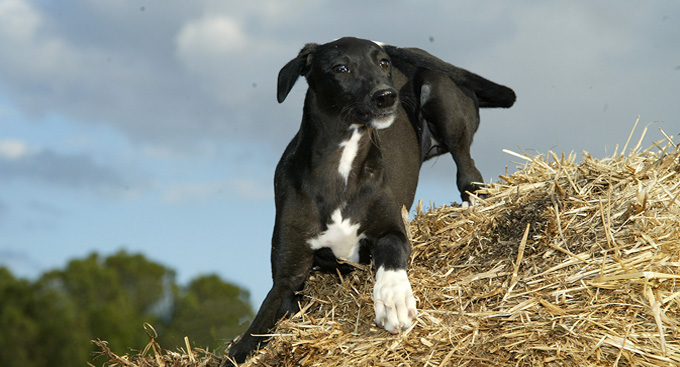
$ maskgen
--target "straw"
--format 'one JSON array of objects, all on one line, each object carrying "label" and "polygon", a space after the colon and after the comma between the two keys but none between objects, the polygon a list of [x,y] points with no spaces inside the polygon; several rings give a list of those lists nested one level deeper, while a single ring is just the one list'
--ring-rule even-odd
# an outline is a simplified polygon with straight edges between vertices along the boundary
[{"label": "straw", "polygon": [[372,293],[373,275],[371,267],[362,267],[340,278],[335,274],[313,272],[302,293],[304,311],[281,321],[271,333],[271,341],[243,366],[602,366],[680,366],[680,184],[680,147],[668,135],[646,150],[639,150],[639,143],[625,155],[632,133],[621,152],[600,160],[585,152],[578,163],[575,155],[510,153],[524,160],[516,173],[501,176],[501,182],[488,184],[478,193],[484,200],[465,208],[455,205],[424,209],[420,202],[410,228],[413,251],[408,273],[420,311],[413,325],[396,336],[374,325]]}]

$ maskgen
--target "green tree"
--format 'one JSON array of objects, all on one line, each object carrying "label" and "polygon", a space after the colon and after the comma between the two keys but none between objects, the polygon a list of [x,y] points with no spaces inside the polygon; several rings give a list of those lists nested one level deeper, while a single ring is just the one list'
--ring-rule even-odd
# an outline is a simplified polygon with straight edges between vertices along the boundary
[{"label": "green tree", "polygon": [[173,301],[177,294],[178,288],[175,282],[175,272],[159,264],[150,261],[140,254],[130,255],[122,251],[117,254],[109,257],[104,262],[104,267],[113,270],[117,275],[121,284],[130,300],[134,309],[161,319],[167,320],[171,315]]},{"label": "green tree", "polygon": [[87,343],[78,342],[86,339],[84,331],[76,320],[76,313],[68,299],[51,289],[40,284],[14,278],[6,268],[0,268],[0,351],[0,366],[7,367],[48,366],[67,366],[82,365],[87,358],[91,348]]},{"label": "green tree", "polygon": [[174,349],[184,345],[184,336],[188,336],[196,345],[217,348],[227,339],[243,331],[253,315],[247,291],[221,280],[216,276],[203,276],[192,281],[186,289],[180,289],[175,280],[175,272],[138,254],[132,255],[122,251],[104,259],[95,253],[85,258],[70,261],[65,269],[48,272],[35,282],[14,278],[6,268],[0,268],[0,367],[34,367],[49,366],[54,367],[83,365],[96,348],[90,341],[94,339],[105,339],[114,353],[121,354],[129,352],[130,348],[141,349],[150,341],[143,329],[143,324],[147,322],[153,325],[160,335],[159,341],[165,349]]},{"label": "green tree", "polygon": [[174,315],[166,330],[159,339],[162,345],[183,345],[183,339],[186,335],[196,345],[202,347],[209,347],[214,350],[223,346],[224,342],[244,331],[253,317],[253,312],[250,304],[248,291],[223,281],[217,275],[208,275],[199,277],[192,281],[180,297],[177,303]]},{"label": "green tree", "polygon": [[149,340],[142,330],[143,323],[147,322],[153,325],[161,324],[161,316],[153,312],[154,306],[160,302],[164,294],[164,284],[168,284],[170,293],[176,288],[173,271],[147,260],[141,255],[131,255],[123,251],[102,260],[96,253],[86,258],[69,261],[65,270],[58,270],[45,274],[40,282],[61,293],[73,303],[87,332],[84,343],[97,338],[107,340],[114,352],[123,353],[133,346],[143,347]]}]

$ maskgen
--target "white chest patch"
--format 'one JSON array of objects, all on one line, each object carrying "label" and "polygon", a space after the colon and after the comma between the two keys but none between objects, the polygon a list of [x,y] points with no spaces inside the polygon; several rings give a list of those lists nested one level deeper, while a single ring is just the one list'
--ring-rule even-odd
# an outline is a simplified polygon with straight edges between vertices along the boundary
[{"label": "white chest patch", "polygon": [[330,248],[336,258],[347,260],[354,262],[359,262],[359,241],[365,237],[363,234],[357,233],[361,224],[355,223],[353,224],[349,218],[342,218],[341,209],[337,208],[331,215],[331,221],[328,225],[327,230],[323,232],[316,237],[308,240],[309,246],[315,250],[322,248]]},{"label": "white chest patch", "polygon": [[353,162],[356,156],[358,151],[359,143],[362,137],[362,133],[360,132],[358,127],[353,125],[350,129],[352,130],[352,134],[349,139],[344,141],[340,143],[340,147],[342,151],[338,169],[339,174],[344,178],[345,184],[347,184],[348,178],[351,171]]}]

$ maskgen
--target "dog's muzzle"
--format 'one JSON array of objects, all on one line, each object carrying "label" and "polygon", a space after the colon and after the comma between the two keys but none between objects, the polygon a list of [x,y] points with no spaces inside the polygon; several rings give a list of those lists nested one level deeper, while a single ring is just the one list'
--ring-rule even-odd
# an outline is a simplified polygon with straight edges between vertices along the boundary
[{"label": "dog's muzzle", "polygon": [[377,129],[383,129],[389,127],[394,122],[396,115],[398,96],[397,91],[392,88],[376,90],[371,97],[371,106],[370,111],[366,110],[356,110],[354,114],[355,119],[362,124]]}]

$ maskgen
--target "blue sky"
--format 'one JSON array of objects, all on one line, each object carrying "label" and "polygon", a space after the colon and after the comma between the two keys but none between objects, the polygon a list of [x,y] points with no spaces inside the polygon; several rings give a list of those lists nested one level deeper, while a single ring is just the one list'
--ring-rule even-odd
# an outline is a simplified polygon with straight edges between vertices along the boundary
[{"label": "blue sky", "polygon": [[[510,110],[484,110],[472,153],[487,182],[519,165],[501,149],[547,152],[589,151],[594,157],[604,157],[623,145],[638,115],[643,126],[653,122],[644,146],[662,137],[657,128],[677,137],[680,125],[680,3],[672,1],[588,1],[438,1],[207,1],[73,0],[58,2],[34,0],[0,0],[0,264],[8,265],[15,275],[32,278],[93,251],[109,254],[122,249],[143,254],[177,271],[181,283],[204,273],[214,273],[249,289],[257,307],[270,287],[269,248],[274,216],[272,178],[280,153],[298,128],[306,85],[301,79],[283,105],[275,101],[277,71],[307,42],[323,43],[348,34],[402,46],[415,46],[516,90],[518,101]],[[460,200],[455,187],[455,167],[447,156],[425,164],[417,197],[427,203],[443,204]]]}]

